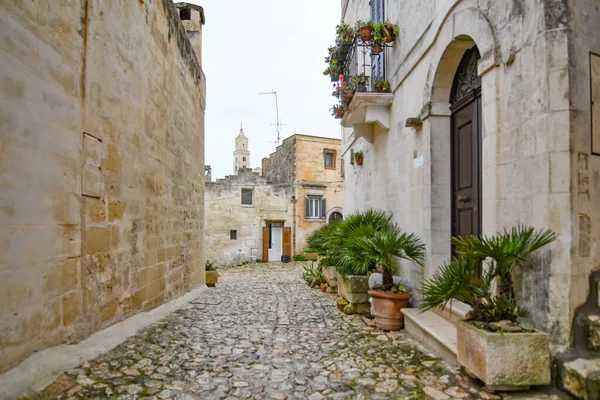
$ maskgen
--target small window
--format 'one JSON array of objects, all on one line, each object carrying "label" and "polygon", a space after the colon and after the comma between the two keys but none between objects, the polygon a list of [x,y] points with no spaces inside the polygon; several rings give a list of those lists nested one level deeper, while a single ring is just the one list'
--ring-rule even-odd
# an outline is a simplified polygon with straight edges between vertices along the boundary
[{"label": "small window", "polygon": [[335,151],[326,150],[324,153],[324,165],[326,169],[335,169],[335,161],[336,155]]},{"label": "small window", "polygon": [[305,219],[325,219],[326,206],[326,202],[324,198],[315,196],[311,196],[306,198],[305,209]]},{"label": "small window", "polygon": [[230,230],[230,240],[237,240],[237,230]]},{"label": "small window", "polygon": [[247,161],[246,160],[246,157],[243,157],[243,162]]},{"label": "small window", "polygon": [[253,204],[253,189],[242,188],[241,197],[241,204],[243,205],[252,206]]},{"label": "small window", "polygon": [[329,218],[329,222],[340,220],[344,219],[343,218],[342,214],[339,212],[332,212]]},{"label": "small window", "polygon": [[180,19],[183,20],[191,20],[191,10],[188,8],[181,8],[180,11]]}]

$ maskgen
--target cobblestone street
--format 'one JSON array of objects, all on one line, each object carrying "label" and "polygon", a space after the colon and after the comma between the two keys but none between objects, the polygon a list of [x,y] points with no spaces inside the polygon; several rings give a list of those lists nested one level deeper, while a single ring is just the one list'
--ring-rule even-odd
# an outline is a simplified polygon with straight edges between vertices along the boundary
[{"label": "cobblestone street", "polygon": [[[218,287],[208,289],[199,299],[161,321],[148,327],[113,350],[62,375],[35,398],[89,399],[102,398],[135,399],[140,398],[163,399],[284,398],[332,399],[355,398],[385,399],[400,398],[404,399],[501,398],[486,392],[469,378],[416,346],[400,332],[383,332],[373,328],[371,320],[358,316],[347,316],[336,310],[335,295],[309,288],[301,278],[302,265],[291,263],[286,265],[260,264],[221,270]],[[555,395],[527,393],[516,397],[525,399],[559,399]]]}]

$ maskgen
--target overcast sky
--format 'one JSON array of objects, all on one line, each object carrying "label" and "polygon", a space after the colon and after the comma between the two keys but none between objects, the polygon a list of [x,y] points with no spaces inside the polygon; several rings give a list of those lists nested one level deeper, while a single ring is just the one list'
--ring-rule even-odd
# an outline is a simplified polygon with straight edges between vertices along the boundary
[{"label": "overcast sky", "polygon": [[207,78],[207,102],[205,128],[205,144],[206,164],[212,166],[213,179],[232,174],[234,142],[242,121],[244,130],[249,139],[250,159],[252,168],[260,166],[260,160],[275,150],[276,127],[271,125],[276,123],[275,101],[272,95],[258,96],[259,92],[277,91],[280,119],[285,125],[280,128],[281,139],[298,133],[340,138],[339,120],[333,119],[328,110],[336,101],[331,95],[332,83],[322,73],[326,66],[323,60],[335,37],[335,28],[340,18],[340,0],[187,0],[204,7],[206,22],[203,28],[203,68]]}]

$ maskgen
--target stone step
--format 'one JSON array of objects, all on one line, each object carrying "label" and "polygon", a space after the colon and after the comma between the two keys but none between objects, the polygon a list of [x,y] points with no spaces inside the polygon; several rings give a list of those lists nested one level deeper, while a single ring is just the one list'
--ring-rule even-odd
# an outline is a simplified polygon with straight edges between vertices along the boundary
[{"label": "stone step", "polygon": [[470,306],[458,300],[453,300],[442,309],[438,308],[433,311],[440,316],[450,322],[454,325],[456,325],[457,321],[467,319],[467,315],[472,309]]},{"label": "stone step", "polygon": [[600,400],[600,358],[588,359],[580,358],[564,364],[562,370],[562,383],[564,388],[579,399],[590,400]]},{"label": "stone step", "polygon": [[434,312],[430,311],[422,313],[417,309],[410,308],[406,308],[401,310],[405,317],[404,322],[406,332],[415,340],[438,356],[452,364],[457,365],[457,328],[450,322]]}]

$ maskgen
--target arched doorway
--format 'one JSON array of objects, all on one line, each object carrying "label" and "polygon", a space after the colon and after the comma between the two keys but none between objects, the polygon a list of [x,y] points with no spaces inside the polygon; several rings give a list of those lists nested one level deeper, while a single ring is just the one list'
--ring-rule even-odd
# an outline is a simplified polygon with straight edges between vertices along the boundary
[{"label": "arched doorway", "polygon": [[335,221],[344,219],[343,218],[343,212],[341,208],[339,207],[333,207],[327,214],[326,219],[326,223],[329,223]]},{"label": "arched doorway", "polygon": [[451,113],[451,178],[452,236],[460,236],[479,235],[481,231],[481,188],[482,184],[481,175],[482,171],[481,164],[482,131],[481,122],[481,79],[477,73],[477,64],[480,57],[478,48],[474,46],[466,51],[455,74],[450,95]]}]

